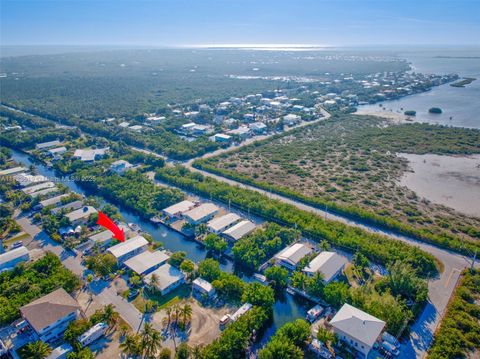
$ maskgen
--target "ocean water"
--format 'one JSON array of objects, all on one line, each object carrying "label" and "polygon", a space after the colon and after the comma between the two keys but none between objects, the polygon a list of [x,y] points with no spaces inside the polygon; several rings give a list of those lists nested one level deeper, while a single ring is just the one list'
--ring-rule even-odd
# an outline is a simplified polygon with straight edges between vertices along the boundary
[{"label": "ocean water", "polygon": [[[413,110],[417,111],[416,121],[461,127],[480,128],[480,48],[474,49],[436,49],[417,51],[407,51],[396,53],[399,57],[407,59],[411,64],[413,71],[424,73],[444,74],[455,73],[462,77],[473,77],[477,79],[463,88],[453,87],[448,84],[436,87],[430,91],[405,97],[398,100],[382,102],[387,111],[402,113],[406,110]],[[378,104],[359,106],[363,111],[374,111],[378,112],[380,108]],[[438,107],[443,110],[443,114],[429,114],[428,109],[432,107]]]}]

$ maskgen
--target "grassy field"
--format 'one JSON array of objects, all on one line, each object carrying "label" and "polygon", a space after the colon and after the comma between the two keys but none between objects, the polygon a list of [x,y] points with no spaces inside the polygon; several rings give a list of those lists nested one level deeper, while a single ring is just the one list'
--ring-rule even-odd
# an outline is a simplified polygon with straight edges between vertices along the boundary
[{"label": "grassy field", "polygon": [[480,131],[419,124],[394,125],[386,120],[372,117],[351,115],[334,117],[330,120],[264,141],[218,157],[197,161],[196,166],[245,182],[293,197],[317,206],[339,212],[412,235],[463,252],[467,246],[469,251],[480,247],[480,218],[466,216],[444,206],[434,204],[419,197],[412,191],[397,183],[408,167],[407,161],[394,154],[400,152],[422,154],[428,153],[443,154],[465,154],[480,153]]}]

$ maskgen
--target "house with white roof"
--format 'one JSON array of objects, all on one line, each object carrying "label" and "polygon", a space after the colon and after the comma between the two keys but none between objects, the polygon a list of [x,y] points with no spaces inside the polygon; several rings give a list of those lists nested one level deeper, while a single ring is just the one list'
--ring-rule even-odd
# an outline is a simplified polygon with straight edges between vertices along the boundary
[{"label": "house with white roof", "polygon": [[289,126],[292,126],[298,124],[301,120],[301,116],[294,114],[288,114],[283,117],[284,122]]},{"label": "house with white roof", "polygon": [[62,144],[61,143],[59,140],[53,140],[55,141],[43,142],[45,143],[36,144],[35,148],[38,150],[43,150],[54,147],[57,147]]},{"label": "house with white roof", "polygon": [[67,148],[63,146],[64,147],[59,147],[51,149],[50,149],[47,151],[49,155],[53,157],[55,159],[60,159],[62,154],[63,155],[66,151],[67,153]]},{"label": "house with white roof", "polygon": [[95,325],[79,336],[77,337],[77,341],[79,342],[82,347],[84,347],[90,344],[104,335],[108,328],[108,324],[104,322],[100,322]]},{"label": "house with white roof", "polygon": [[36,185],[30,186],[22,189],[22,190],[25,194],[29,195],[35,192],[49,188],[51,188],[55,187],[55,184],[52,182],[44,182]]},{"label": "house with white roof", "polygon": [[335,279],[338,275],[342,273],[345,267],[348,262],[346,258],[334,252],[324,251],[317,256],[310,262],[308,266],[303,269],[304,273],[312,277],[316,273],[321,273],[323,277],[324,282],[328,283]]},{"label": "house with white roof", "polygon": [[147,249],[148,245],[148,241],[142,236],[136,236],[132,238],[119,243],[107,249],[107,251],[113,255],[117,259],[118,263],[123,263],[128,259],[138,254],[143,252]]},{"label": "house with white roof", "polygon": [[53,187],[52,187],[37,191],[33,193],[30,193],[30,197],[34,198],[36,197],[45,195],[50,193],[57,192],[59,189],[55,186]]},{"label": "house with white roof", "polygon": [[10,250],[4,253],[0,254],[0,272],[12,269],[19,263],[28,261],[30,258],[29,254],[29,250],[24,246],[20,246],[20,247]]},{"label": "house with white roof", "polygon": [[185,282],[185,276],[181,271],[167,263],[146,275],[143,280],[146,285],[151,285],[152,277],[155,276],[157,282],[155,285],[162,295],[168,294],[171,291],[179,286]]},{"label": "house with white roof", "polygon": [[367,313],[348,304],[344,304],[330,322],[330,324],[333,328],[334,332],[338,335],[339,339],[347,343],[358,351],[362,355],[366,358],[377,340],[380,336],[386,324],[385,322]]},{"label": "house with white roof", "polygon": [[97,211],[94,207],[90,206],[85,206],[82,208],[80,208],[69,213],[65,215],[68,219],[72,226],[75,226],[86,223],[90,216],[91,215],[97,213]]},{"label": "house with white roof", "polygon": [[234,225],[223,232],[222,235],[228,240],[235,242],[254,231],[256,227],[256,225],[252,222],[247,220],[243,220]]},{"label": "house with white roof", "polygon": [[110,166],[110,169],[118,174],[120,174],[129,169],[133,167],[134,166],[127,161],[123,160],[116,160],[118,161],[114,161]]},{"label": "house with white roof", "polygon": [[259,122],[255,122],[251,124],[250,123],[249,128],[256,134],[264,134],[267,130],[267,126],[265,123]]},{"label": "house with white roof", "polygon": [[306,245],[302,243],[296,243],[292,245],[285,248],[281,251],[275,255],[275,259],[278,264],[290,270],[295,270],[300,260],[312,252],[312,249]]},{"label": "house with white roof", "polygon": [[208,220],[212,218],[218,213],[219,209],[217,206],[211,203],[204,203],[199,206],[192,209],[184,213],[185,219],[191,224],[196,225],[207,222]]},{"label": "house with white roof", "polygon": [[55,206],[61,203],[62,199],[65,198],[69,196],[68,194],[63,194],[50,198],[44,200],[39,202],[39,205],[43,208],[50,206]]},{"label": "house with white roof", "polygon": [[234,213],[229,213],[222,216],[213,219],[208,222],[207,225],[208,231],[213,232],[211,233],[219,234],[231,227],[241,220],[240,216]]},{"label": "house with white roof", "polygon": [[180,202],[166,208],[162,210],[163,215],[171,219],[178,219],[182,217],[183,213],[187,212],[193,208],[194,206],[195,208],[195,203],[191,201],[187,200],[185,200]]},{"label": "house with white roof", "polygon": [[44,176],[40,175],[34,175],[22,173],[15,175],[13,178],[16,183],[21,187],[27,187],[32,185],[41,183],[49,181],[48,180],[48,178]]},{"label": "house with white roof", "polygon": [[165,251],[158,251],[153,252],[145,251],[125,261],[124,264],[125,266],[139,275],[145,275],[151,272],[167,262],[170,257]]},{"label": "house with white roof", "polygon": [[215,295],[215,290],[212,284],[209,282],[199,277],[192,282],[192,292],[194,296],[198,296],[202,298],[210,298]]},{"label": "house with white roof", "polygon": [[75,150],[73,157],[74,159],[78,159],[83,162],[93,162],[102,158],[106,155],[108,149],[107,148],[104,148],[100,149],[79,149]]},{"label": "house with white roof", "polygon": [[51,210],[53,211],[50,211],[54,214],[56,214],[63,211],[63,212],[74,211],[72,210],[77,210],[83,207],[83,201],[79,200],[78,200],[71,202],[58,207]]},{"label": "house with white roof", "polygon": [[251,130],[246,126],[241,126],[237,128],[227,131],[227,134],[233,136],[237,136],[241,138],[241,139],[245,139],[251,136]]},{"label": "house with white roof", "polygon": [[15,167],[3,170],[0,171],[0,177],[7,176],[12,176],[29,170],[25,167],[18,166],[20,167]]},{"label": "house with white roof", "polygon": [[232,137],[229,135],[221,133],[218,133],[213,136],[213,140],[216,142],[223,143],[228,143],[231,141]]},{"label": "house with white roof", "polygon": [[97,244],[101,247],[105,247],[109,245],[112,241],[113,237],[113,233],[109,230],[105,230],[90,236],[88,238],[92,243],[93,244]]}]

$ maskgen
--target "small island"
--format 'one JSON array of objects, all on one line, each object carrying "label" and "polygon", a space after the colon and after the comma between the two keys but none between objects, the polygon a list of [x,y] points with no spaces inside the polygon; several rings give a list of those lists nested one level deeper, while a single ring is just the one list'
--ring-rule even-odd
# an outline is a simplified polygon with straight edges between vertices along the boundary
[{"label": "small island", "polygon": [[442,109],[437,107],[433,107],[429,109],[429,113],[436,114],[440,114],[442,113]]},{"label": "small island", "polygon": [[416,116],[416,111],[412,110],[406,110],[408,111],[404,111],[404,115],[409,116]]},{"label": "small island", "polygon": [[476,80],[476,78],[467,77],[457,82],[450,84],[450,86],[455,87],[464,87],[469,84]]}]

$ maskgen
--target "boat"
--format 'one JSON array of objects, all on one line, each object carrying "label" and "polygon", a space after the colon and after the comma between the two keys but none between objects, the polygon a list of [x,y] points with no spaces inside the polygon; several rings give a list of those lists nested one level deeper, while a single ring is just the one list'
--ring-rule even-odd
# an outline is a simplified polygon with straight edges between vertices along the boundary
[{"label": "boat", "polygon": [[141,231],[141,229],[137,224],[133,223],[128,223],[128,227],[134,231]]}]

